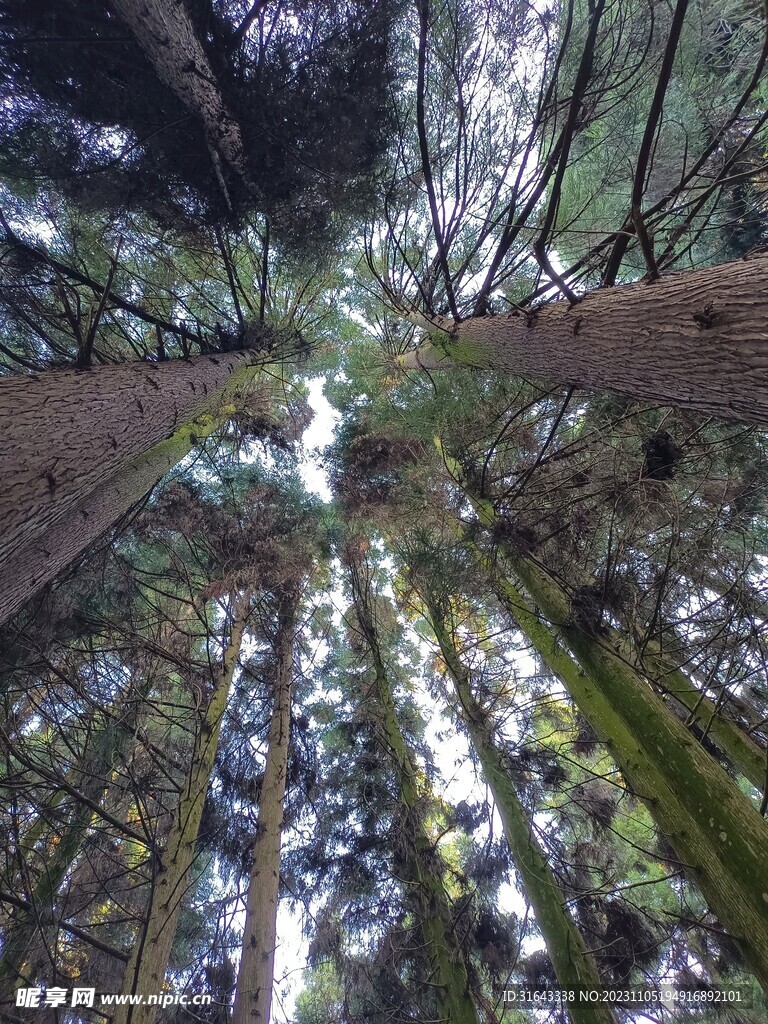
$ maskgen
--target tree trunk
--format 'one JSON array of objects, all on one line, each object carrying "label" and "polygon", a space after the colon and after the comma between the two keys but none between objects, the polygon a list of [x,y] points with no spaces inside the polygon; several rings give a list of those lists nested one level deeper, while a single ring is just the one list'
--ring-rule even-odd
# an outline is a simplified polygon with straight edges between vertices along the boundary
[{"label": "tree trunk", "polygon": [[0,599],[0,623],[7,620],[45,583],[63,569],[125,511],[137,501],[204,436],[235,411],[237,390],[249,380],[264,357],[254,351],[153,364],[129,363],[89,370],[68,370],[0,379],[0,423],[5,449],[1,467],[3,488],[0,492],[0,571],[5,583]]},{"label": "tree trunk", "polygon": [[456,940],[449,899],[442,875],[435,867],[439,857],[424,827],[420,808],[421,794],[417,770],[398,721],[397,710],[378,639],[377,629],[367,599],[369,594],[361,588],[358,570],[352,565],[351,580],[356,613],[375,672],[374,698],[378,707],[378,720],[385,747],[394,762],[403,812],[399,836],[403,847],[402,875],[409,888],[427,953],[431,963],[441,1019],[449,1024],[480,1024],[470,990],[469,976],[463,951]]},{"label": "tree trunk", "polygon": [[246,167],[240,126],[228,109],[218,87],[215,76],[182,0],[111,0],[111,5],[130,29],[163,83],[168,86],[186,108],[201,121],[210,147],[225,160],[241,179],[253,190]]},{"label": "tree trunk", "polygon": [[[55,787],[39,808],[37,815],[19,839],[20,855],[27,861],[45,834],[60,831],[56,841],[57,853],[66,840],[66,836],[72,829],[72,824],[64,821],[57,826],[56,821],[66,817],[67,812],[57,814],[57,809],[69,799],[77,802],[76,794],[82,794],[92,805],[98,805],[103,791],[116,764],[122,758],[129,739],[135,739],[146,700],[154,681],[154,676],[161,659],[152,655],[141,657],[130,684],[109,710],[104,708],[104,721],[97,726],[94,715],[90,716],[85,732],[93,728],[93,738],[89,743],[80,762],[74,765],[66,774],[66,786],[49,783]],[[156,646],[165,650],[167,641],[189,614],[189,605],[175,603],[165,611],[166,618],[161,625]],[[20,872],[10,883],[10,889],[23,884],[23,876]],[[7,750],[12,756],[14,752],[13,736],[8,734]],[[79,831],[81,842],[85,837],[85,826]],[[47,871],[51,872],[50,862]]]},{"label": "tree trunk", "polygon": [[[609,654],[594,637],[576,635],[572,627],[567,627],[568,601],[556,582],[530,563],[520,571],[526,589],[547,618],[557,624],[558,637],[542,622],[528,600],[513,583],[496,572],[489,558],[470,541],[467,546],[493,577],[498,597],[551,671],[559,677],[595,732],[606,744],[631,789],[647,804],[649,811],[713,911],[741,947],[744,957],[761,984],[768,990],[768,865],[764,856],[768,843],[768,827],[748,800],[658,698],[622,659]],[[578,663],[563,648],[563,638],[574,650]]]},{"label": "tree trunk", "polygon": [[275,648],[276,658],[274,703],[268,737],[268,747],[259,806],[258,832],[253,849],[253,866],[248,889],[242,951],[238,974],[232,1024],[270,1024],[277,931],[276,923],[279,898],[280,858],[281,839],[289,753],[293,659],[297,593],[284,593],[280,598]]},{"label": "tree trunk", "polygon": [[[480,549],[470,543],[476,559],[493,574],[497,596],[549,669],[562,681],[575,704],[607,747],[630,788],[645,802],[662,835],[667,839],[690,878],[695,881],[708,904],[740,946],[746,961],[764,988],[768,991],[768,940],[766,870],[764,851],[768,839],[764,822],[742,796],[722,770],[718,772],[721,795],[736,814],[728,814],[730,832],[721,831],[721,807],[703,804],[701,798],[691,805],[679,782],[676,766],[667,759],[675,744],[682,744],[678,734],[672,740],[661,734],[648,750],[617,710],[622,702],[616,700],[615,689],[622,690],[622,677],[617,679],[610,699],[603,691],[604,676],[580,665],[564,649],[561,639],[542,622],[528,600],[512,582],[498,575]],[[735,837],[748,854],[738,865],[731,861],[730,845]],[[746,837],[737,836],[733,822],[744,818],[747,824]],[[659,721],[658,708],[649,700],[651,727]],[[688,744],[696,743],[678,723]],[[695,787],[698,775],[686,769]]]},{"label": "tree trunk", "polygon": [[[239,657],[250,606],[250,594],[247,592],[234,602],[230,637],[209,703],[199,724],[188,772],[165,847],[156,857],[146,921],[137,938],[124,975],[123,994],[147,995],[162,992],[168,963],[185,893],[188,873],[193,862],[202,813],[215,760],[222,722],[235,670]],[[117,1007],[111,1024],[153,1024],[158,1007],[145,1005]]]},{"label": "tree trunk", "polygon": [[489,368],[504,374],[540,380],[551,384],[614,392],[670,405],[695,409],[722,418],[768,423],[768,254],[700,270],[676,272],[650,283],[643,282],[591,292],[575,305],[560,301],[524,313],[472,318],[456,324],[451,320],[414,318],[426,329],[428,340],[397,358],[402,367],[432,369],[466,366]]},{"label": "tree trunk", "polygon": [[[68,787],[55,789],[19,842],[19,854],[28,864],[34,853],[44,866],[30,893],[29,909],[19,909],[5,927],[6,939],[0,959],[0,1004],[13,1005],[15,989],[22,974],[24,962],[36,933],[55,923],[55,903],[62,881],[80,853],[110,778],[129,741],[133,739],[151,683],[155,662],[149,661],[136,676],[102,725],[95,725],[93,738],[80,761],[66,775]],[[60,813],[61,825],[57,827],[51,820],[52,815],[68,798],[75,802],[68,812]],[[24,888],[25,870],[9,881],[10,894]],[[36,847],[47,831],[55,838],[50,854]]]},{"label": "tree trunk", "polygon": [[[3,950],[0,959],[0,1005],[13,1006],[16,986],[22,980],[25,962],[37,933],[46,934],[54,923],[56,898],[63,879],[80,853],[95,813],[88,803],[75,804],[49,852],[41,851],[42,869],[30,892],[28,909],[18,909],[5,929]],[[73,782],[91,804],[100,802],[109,774],[119,754],[118,736],[102,730],[96,744],[96,749],[71,776]],[[23,847],[28,857],[31,846],[24,837]],[[65,796],[65,790],[58,790],[61,797]]]},{"label": "tree trunk", "polygon": [[[436,602],[428,601],[429,619],[455,687],[462,709],[462,714],[501,818],[506,838],[524,891],[533,908],[536,922],[544,939],[555,971],[558,987],[599,990],[603,987],[594,960],[588,952],[581,933],[566,909],[565,898],[549,865],[546,854],[536,840],[531,819],[520,801],[489,728],[486,715],[472,693],[469,673],[460,658],[440,610]],[[574,1024],[616,1024],[617,1018],[609,1005],[567,1004]]]}]

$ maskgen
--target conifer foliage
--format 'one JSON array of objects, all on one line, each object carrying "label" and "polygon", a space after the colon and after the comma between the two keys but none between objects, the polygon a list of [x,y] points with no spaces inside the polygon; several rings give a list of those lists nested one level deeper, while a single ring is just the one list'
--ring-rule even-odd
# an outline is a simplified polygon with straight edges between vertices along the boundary
[{"label": "conifer foliage", "polygon": [[[761,1024],[768,1013],[768,445],[766,198],[768,20],[760,4],[447,0],[309,2],[190,0],[0,0],[0,1017],[14,1024],[328,1024],[634,1024],[641,1021]],[[318,441],[311,431],[320,383],[339,423]],[[653,993],[645,1000],[582,1001],[606,990]],[[93,1008],[71,1004],[72,989],[93,990]],[[659,1006],[663,984],[690,997]]]}]

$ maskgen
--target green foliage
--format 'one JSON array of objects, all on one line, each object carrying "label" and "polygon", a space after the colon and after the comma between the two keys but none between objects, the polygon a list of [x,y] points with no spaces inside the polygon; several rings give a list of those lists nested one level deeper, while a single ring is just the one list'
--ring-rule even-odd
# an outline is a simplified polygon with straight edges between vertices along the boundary
[{"label": "green foliage", "polygon": [[250,187],[226,164],[213,160],[201,119],[176,94],[123,22],[101,3],[22,3],[10,0],[0,7],[0,31],[4,40],[0,88],[15,101],[6,107],[3,131],[4,173],[23,178],[31,176],[53,183],[91,210],[143,210],[166,228],[185,226],[195,232],[200,222],[233,220],[241,224],[255,210],[268,214],[277,233],[297,247],[316,246],[319,234],[328,233],[346,208],[359,209],[369,192],[365,185],[386,137],[392,5],[366,2],[308,8],[299,19],[266,8],[246,35],[237,31],[248,15],[248,5],[239,3],[226,9],[209,2],[184,5],[227,106],[240,129]]},{"label": "green foliage", "polygon": [[[271,357],[248,403],[107,538],[0,633],[3,698],[0,912],[7,935],[33,923],[19,965],[30,980],[92,983],[114,992],[142,922],[218,672],[236,599],[250,595],[247,636],[233,678],[167,978],[170,986],[216,997],[199,1019],[224,1024],[236,982],[242,885],[252,870],[274,680],[277,609],[285,590],[300,590],[280,897],[303,922],[310,964],[292,1016],[297,1024],[383,1024],[500,1016],[499,993],[508,983],[553,985],[553,967],[534,914],[526,911],[526,874],[513,865],[475,753],[467,752],[468,712],[449,685],[424,594],[449,619],[484,729],[602,976],[609,985],[751,984],[739,952],[653,819],[653,793],[635,793],[617,767],[610,736],[598,738],[534,649],[538,626],[567,657],[574,629],[620,655],[757,806],[763,799],[717,742],[717,723],[739,731],[763,754],[766,742],[766,581],[768,460],[763,432],[681,411],[467,369],[402,375],[394,357],[414,345],[417,315],[486,315],[554,296],[550,271],[568,261],[576,288],[600,282],[618,237],[629,241],[614,267],[618,280],[650,269],[627,216],[674,11],[633,1],[601,7],[586,85],[579,85],[595,6],[443,0],[410,12],[386,3],[256,5],[252,30],[239,34],[250,5],[184,2],[221,92],[242,131],[251,187],[229,166],[216,167],[200,117],[185,107],[107,5],[0,0],[3,214],[0,278],[0,372],[30,373],[76,362],[85,374],[126,359],[160,360],[247,347]],[[643,177],[641,210],[660,269],[738,257],[765,240],[765,81],[751,85],[764,26],[756,5],[689,6]],[[300,440],[310,419],[301,373],[322,374],[342,423],[322,456],[334,495],[329,503],[307,494],[299,473]],[[527,559],[557,581],[567,599],[557,621],[497,603],[496,576]],[[736,1021],[710,1008],[678,1019]],[[447,963],[462,983],[449,1012]],[[184,1019],[177,1008],[164,1010],[162,1024]],[[758,993],[750,1024],[765,1011]],[[681,677],[697,705],[682,701]],[[507,1010],[509,1024],[531,1016]]]}]

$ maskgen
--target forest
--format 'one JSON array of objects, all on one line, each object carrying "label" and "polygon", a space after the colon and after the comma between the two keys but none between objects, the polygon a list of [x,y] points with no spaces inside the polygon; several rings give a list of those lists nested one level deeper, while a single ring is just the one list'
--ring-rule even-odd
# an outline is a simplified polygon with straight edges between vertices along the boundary
[{"label": "forest", "polygon": [[765,1024],[768,1003],[768,4],[753,0],[0,0],[0,1022],[26,1024]]}]

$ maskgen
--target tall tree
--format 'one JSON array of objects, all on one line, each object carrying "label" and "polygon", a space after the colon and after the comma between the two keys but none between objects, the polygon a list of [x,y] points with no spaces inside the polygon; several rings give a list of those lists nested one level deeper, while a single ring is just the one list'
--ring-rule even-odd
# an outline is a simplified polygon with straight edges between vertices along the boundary
[{"label": "tall tree", "polygon": [[225,10],[213,2],[191,4],[178,0],[154,0],[140,8],[128,3],[25,4],[9,0],[0,7],[0,29],[9,55],[0,68],[3,95],[16,97],[15,115],[4,122],[5,167],[12,176],[48,180],[94,209],[142,209],[167,228],[175,224],[195,233],[201,221],[243,223],[256,212],[268,215],[275,231],[305,247],[337,232],[333,220],[371,194],[366,181],[385,143],[393,5],[355,2],[331,9],[321,4],[308,7],[298,19],[279,6],[238,4]]},{"label": "tall tree", "polygon": [[40,588],[104,533],[125,512],[135,504],[203,438],[219,427],[244,404],[240,395],[265,359],[260,353],[247,351],[160,364],[131,363],[89,371],[52,371],[32,380],[24,376],[0,379],[0,418],[8,431],[11,457],[4,467],[6,483],[0,563],[14,585],[5,591],[0,608],[0,622],[9,618]]},{"label": "tall tree", "polygon": [[[228,247],[221,233],[191,261],[180,261],[165,239],[154,244],[131,233],[130,250],[149,248],[146,260],[131,258],[127,267],[112,256],[106,286],[70,264],[78,262],[78,231],[63,232],[57,243],[65,251],[54,256],[40,243],[23,242],[6,224],[7,251],[26,264],[6,272],[5,286],[0,289],[6,314],[14,332],[39,325],[44,340],[30,336],[19,347],[35,360],[29,368],[43,373],[20,373],[0,379],[0,415],[10,441],[3,469],[8,483],[0,541],[0,563],[15,582],[0,601],[0,621],[5,621],[44,584],[68,566],[205,438],[236,423],[241,437],[244,428],[271,429],[292,400],[265,367],[278,364],[281,379],[288,375],[288,366],[310,343],[302,329],[319,338],[333,310],[323,296],[325,274],[316,268],[306,280],[296,260],[270,277],[269,266],[273,256],[266,235],[254,259],[250,248],[258,233],[244,245],[248,255]],[[124,300],[115,288],[129,282],[135,259],[155,293],[139,302]],[[253,273],[260,285],[256,300],[245,292],[241,277]],[[52,356],[74,361],[75,369],[45,369]],[[193,318],[173,316],[182,299]],[[96,263],[105,239],[93,239]],[[201,351],[218,353],[190,358],[192,345]],[[218,319],[227,312],[229,321],[224,328]]]},{"label": "tall tree", "polygon": [[[157,863],[152,873],[147,913],[126,968],[123,989],[125,995],[162,991],[169,958],[178,923],[189,872],[195,857],[197,841],[206,796],[215,760],[221,727],[251,608],[251,593],[247,591],[233,598],[229,612],[230,636],[205,709],[197,726],[194,744],[171,827],[162,850],[157,852]],[[158,1007],[145,1005],[123,1005],[116,1010],[113,1020],[116,1024],[151,1024],[155,1019]]]},{"label": "tall tree", "polygon": [[359,640],[372,667],[371,693],[380,721],[381,742],[385,745],[393,764],[401,810],[398,826],[402,848],[402,870],[405,883],[411,891],[414,909],[432,971],[440,1016],[459,1024],[476,1024],[479,1018],[472,996],[465,955],[457,940],[449,900],[442,875],[440,857],[424,827],[421,789],[418,770],[399,723],[376,618],[376,596],[372,586],[371,571],[359,552],[360,538],[351,538],[344,549],[353,601],[353,627],[359,634]]},{"label": "tall tree", "polygon": [[768,292],[768,257],[757,255],[731,264],[665,275],[662,279],[591,292],[575,301],[555,303],[512,314],[448,321],[437,318],[414,318],[425,331],[425,341],[396,358],[402,368],[433,370],[462,365],[593,391],[608,391],[701,411],[718,417],[768,425],[768,378],[766,374],[766,342],[761,326],[766,316],[765,297]]},{"label": "tall tree", "polygon": [[[424,603],[428,620],[456,690],[464,723],[477,753],[501,819],[523,890],[530,901],[560,988],[596,990],[602,985],[597,968],[575,923],[568,913],[565,897],[548,863],[546,854],[537,841],[531,820],[516,791],[505,764],[504,755],[494,742],[493,729],[488,713],[474,696],[470,673],[457,649],[456,624],[451,608],[451,600],[434,581],[417,568],[428,552],[419,553],[412,548],[409,564],[414,576],[414,583]],[[595,1024],[599,1021],[615,1024],[616,1017],[611,1006],[597,1007],[575,1003],[570,1009],[574,1024]]]},{"label": "tall tree", "polygon": [[275,653],[273,708],[269,726],[267,751],[259,803],[258,830],[252,851],[253,866],[251,870],[246,901],[242,948],[233,1011],[233,1024],[246,1024],[251,1021],[269,1024],[273,989],[280,879],[280,855],[289,754],[294,645],[299,589],[295,581],[286,581],[277,602],[277,618],[274,643]]},{"label": "tall tree", "polygon": [[[596,704],[598,732],[612,741],[612,749],[623,772],[631,780],[636,769],[650,764],[659,781],[648,786],[652,808],[683,862],[693,869],[709,904],[739,940],[753,972],[766,986],[764,940],[758,936],[766,929],[766,915],[756,897],[746,897],[747,890],[760,875],[762,837],[766,826],[753,807],[722,770],[693,740],[636,673],[582,620],[573,620],[570,603],[557,580],[531,560],[511,555],[512,564],[530,598],[564,634],[584,673],[584,681],[576,684],[581,695],[575,700],[584,711],[584,701]],[[511,613],[519,603],[531,624],[531,605],[513,584],[504,580],[500,591],[510,599]],[[493,524],[492,507],[467,491],[482,522]],[[733,900],[746,898],[739,913],[732,914]],[[624,730],[630,745],[625,749],[618,737]],[[744,912],[752,917],[750,928],[744,929]],[[611,724],[598,721],[606,713]],[[573,669],[567,668],[571,680],[575,682]]]}]

